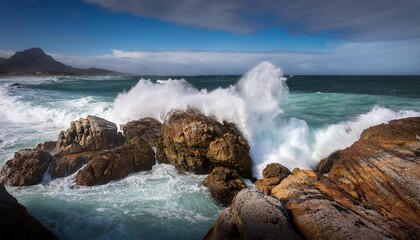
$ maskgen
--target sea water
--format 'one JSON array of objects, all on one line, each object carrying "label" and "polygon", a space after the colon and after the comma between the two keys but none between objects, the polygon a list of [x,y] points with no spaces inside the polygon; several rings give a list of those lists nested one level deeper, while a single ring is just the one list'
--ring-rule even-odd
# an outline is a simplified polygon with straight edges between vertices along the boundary
[{"label": "sea water", "polygon": [[[358,139],[363,129],[395,119],[420,115],[420,76],[283,76],[282,69],[268,62],[264,62],[251,69],[242,76],[183,76],[159,77],[155,76],[41,77],[0,77],[0,167],[13,156],[14,152],[22,148],[33,148],[37,143],[56,139],[59,132],[68,128],[71,121],[89,115],[94,115],[108,119],[119,125],[143,117],[154,117],[163,122],[167,112],[172,108],[183,109],[194,107],[218,120],[234,122],[250,143],[254,177],[261,177],[261,171],[268,163],[278,162],[291,169],[297,167],[305,169],[314,168],[320,159],[339,149],[349,146]],[[65,178],[48,181],[47,175],[42,184],[28,187],[8,187],[8,191],[27,207],[28,211],[42,222],[62,239],[201,239],[213,223],[221,207],[212,201],[209,191],[201,184],[205,176],[177,172],[172,165],[156,164],[151,171],[132,174],[124,179],[100,186],[78,187],[74,184],[74,175]]]}]

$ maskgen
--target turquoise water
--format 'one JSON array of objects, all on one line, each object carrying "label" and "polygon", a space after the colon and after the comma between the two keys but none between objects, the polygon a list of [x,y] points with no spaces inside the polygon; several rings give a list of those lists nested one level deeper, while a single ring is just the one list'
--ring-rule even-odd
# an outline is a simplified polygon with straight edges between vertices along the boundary
[{"label": "turquoise water", "polygon": [[[267,63],[261,63],[243,76],[184,76],[62,77],[25,77],[0,79],[0,167],[20,148],[31,148],[40,142],[56,139],[59,132],[67,128],[72,120],[91,114],[106,118],[119,124],[146,116],[154,117],[162,121],[167,111],[173,108],[195,107],[221,121],[226,120],[236,123],[250,143],[254,166],[254,176],[259,177],[265,165],[271,162],[279,162],[290,168],[313,168],[321,158],[338,149],[351,145],[365,128],[393,119],[412,116],[420,116],[420,76],[287,76],[283,77],[279,68]],[[103,186],[87,187],[76,187],[73,181],[74,176],[56,180],[29,187],[7,188],[13,195],[28,208],[29,212],[39,219],[62,239],[201,239],[213,223],[221,207],[213,202],[208,191],[202,184],[203,176],[177,172],[171,165],[157,164],[152,171],[133,174],[126,178]],[[13,82],[23,84],[20,88],[12,86]]]}]

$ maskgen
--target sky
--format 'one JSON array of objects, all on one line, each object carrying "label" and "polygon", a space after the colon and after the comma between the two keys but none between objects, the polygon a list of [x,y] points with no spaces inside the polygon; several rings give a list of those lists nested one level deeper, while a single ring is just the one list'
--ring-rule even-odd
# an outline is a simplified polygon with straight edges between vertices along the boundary
[{"label": "sky", "polygon": [[337,0],[333,1],[317,0],[231,0],[177,0],[4,0],[0,0],[0,57],[9,58],[14,52],[33,47],[40,47],[56,59],[72,66],[85,68],[96,67],[134,74],[175,75],[241,74],[262,61],[269,61],[282,68],[286,74],[354,75],[359,74],[420,74],[420,0]]}]

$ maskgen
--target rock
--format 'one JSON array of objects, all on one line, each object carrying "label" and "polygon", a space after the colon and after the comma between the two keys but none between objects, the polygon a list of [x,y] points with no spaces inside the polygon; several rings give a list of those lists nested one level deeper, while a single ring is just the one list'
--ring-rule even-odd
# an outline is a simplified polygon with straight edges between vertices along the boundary
[{"label": "rock", "polygon": [[255,182],[255,186],[260,190],[266,195],[270,195],[271,194],[271,190],[276,186],[291,173],[288,168],[285,167],[278,163],[271,163],[266,166],[266,167],[263,171],[263,179],[259,179]]},{"label": "rock", "polygon": [[13,196],[8,193],[3,185],[0,185],[0,238],[3,239],[15,240],[26,239],[39,239],[43,240],[52,239],[58,239],[50,231],[37,220],[30,215],[28,213],[25,207],[18,203],[18,202]]},{"label": "rock", "polygon": [[209,158],[206,157],[208,145],[215,139],[222,136],[226,130],[224,126],[212,118],[206,116],[197,110],[191,108],[185,111],[174,110],[168,113],[162,126],[163,142],[163,155],[167,162],[175,165],[178,170],[185,171],[189,171],[194,173],[203,174],[207,173],[211,170]]},{"label": "rock", "polygon": [[157,146],[161,140],[162,133],[161,135],[162,124],[157,120],[153,118],[145,118],[138,120],[129,122],[123,126],[123,131],[126,138],[128,139],[132,138],[136,136],[140,137],[147,142],[148,142],[151,147],[157,147]]},{"label": "rock", "polygon": [[114,149],[109,151],[101,152],[93,156],[91,161],[87,165],[87,166],[80,170],[77,175],[75,181],[77,185],[83,185],[88,186],[105,184],[113,180],[119,180],[133,173],[152,169],[152,168],[155,163],[155,157],[153,149],[144,140],[139,137],[135,137],[131,139],[128,139],[121,148]]},{"label": "rock", "polygon": [[14,158],[6,162],[2,169],[0,173],[0,184],[6,184],[16,186],[24,186],[33,185],[37,184],[41,182],[44,174],[48,168],[52,160],[52,157],[50,153],[43,151],[39,149],[22,149],[15,153]]},{"label": "rock", "polygon": [[252,177],[252,162],[249,153],[249,145],[233,124],[227,122],[223,125],[212,118],[206,116],[197,110],[190,108],[185,111],[171,111],[166,117],[162,127],[162,146],[158,148],[157,156],[161,162],[174,164],[180,171],[188,171],[200,174],[205,174],[210,172],[214,167],[221,166],[237,170],[240,175],[244,177]]},{"label": "rock", "polygon": [[215,200],[221,204],[226,206],[230,204],[236,193],[237,193],[241,190],[246,188],[246,184],[242,181],[239,175],[236,170],[229,169],[224,167],[216,167],[204,180],[204,185],[209,188],[212,196]]},{"label": "rock", "polygon": [[111,149],[121,145],[123,141],[123,137],[121,133],[117,133],[117,128],[116,124],[95,116],[89,116],[85,119],[81,118],[81,119],[71,122],[71,127],[64,132],[64,131],[59,134],[57,143],[58,153],[61,155],[90,151]]},{"label": "rock", "polygon": [[98,153],[97,151],[89,151],[85,152],[65,155],[63,156],[57,155],[53,157],[53,160],[49,169],[49,173],[52,179],[64,177],[66,177],[74,173],[78,170],[84,165],[88,163],[92,158],[92,157]]},{"label": "rock", "polygon": [[312,171],[306,171],[296,170],[271,191],[284,202],[286,207],[291,213],[294,225],[305,238],[312,239],[420,239],[420,158],[417,152],[420,146],[420,140],[416,138],[420,133],[420,118],[409,118],[394,121],[367,129],[362,133],[361,137],[356,143],[340,152],[327,177],[319,175]]},{"label": "rock", "polygon": [[36,148],[44,151],[53,154],[57,152],[57,141],[46,141],[46,142],[38,144],[36,147]]},{"label": "rock", "polygon": [[326,158],[322,159],[319,163],[317,167],[318,172],[322,174],[324,174],[328,173],[331,169],[334,163],[340,159],[340,156],[342,152],[342,150],[338,150]]},{"label": "rock", "polygon": [[260,193],[254,190],[245,189],[239,192],[234,199],[231,206],[220,213],[215,224],[206,235],[204,239],[208,240],[231,239],[302,239],[293,229],[288,219],[288,215],[286,210],[280,201],[271,196],[264,196]]},{"label": "rock", "polygon": [[250,147],[246,141],[241,135],[237,135],[230,133],[226,133],[221,137],[216,139],[209,144],[208,150],[206,155],[210,160],[214,164],[227,167],[236,170],[241,173],[242,176],[247,177],[252,177],[252,162],[251,158],[249,154]]}]

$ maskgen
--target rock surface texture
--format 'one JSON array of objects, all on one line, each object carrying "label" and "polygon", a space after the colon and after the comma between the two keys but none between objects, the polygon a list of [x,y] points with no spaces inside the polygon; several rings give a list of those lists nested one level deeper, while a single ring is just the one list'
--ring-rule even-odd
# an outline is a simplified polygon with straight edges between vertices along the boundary
[{"label": "rock surface texture", "polygon": [[255,182],[255,186],[266,195],[270,195],[271,194],[271,190],[276,186],[291,173],[288,168],[285,167],[280,164],[276,163],[272,163],[267,165],[262,174],[263,175],[263,179],[259,179]]},{"label": "rock surface texture", "polygon": [[155,163],[155,157],[153,149],[149,145],[148,143],[139,137],[135,137],[126,141],[121,148],[99,153],[93,156],[92,160],[83,169],[79,171],[76,177],[76,185],[85,185],[89,186],[96,185],[105,184],[113,180],[118,180],[123,178],[132,173],[151,169]]},{"label": "rock surface texture", "polygon": [[158,146],[162,136],[161,132],[162,128],[162,123],[161,123],[157,120],[153,118],[145,118],[138,120],[129,122],[123,126],[123,130],[125,138],[129,139],[137,136],[140,137],[147,142],[152,147],[156,147]]},{"label": "rock surface texture", "polygon": [[58,153],[61,155],[90,151],[112,149],[122,144],[123,140],[122,135],[117,133],[117,128],[116,124],[95,116],[89,116],[85,119],[82,118],[76,121],[71,122],[70,128],[64,131],[59,134],[57,143]]},{"label": "rock surface texture", "polygon": [[279,185],[272,190],[273,194],[284,202],[291,215],[293,224],[306,239],[420,239],[420,118],[407,118],[390,122],[366,129],[356,143],[340,152],[334,159],[329,176],[325,177],[309,170],[305,171],[297,169]]},{"label": "rock surface texture", "polygon": [[37,220],[28,214],[25,207],[18,203],[16,199],[11,195],[7,192],[4,186],[0,184],[0,239],[16,240],[27,239],[38,239],[42,240],[57,239],[50,231]]},{"label": "rock surface texture", "polygon": [[6,162],[2,169],[0,173],[0,183],[9,185],[18,186],[22,186],[33,185],[37,184],[41,182],[44,174],[52,161],[52,157],[50,153],[44,151],[39,149],[22,149],[15,153],[14,158]]},{"label": "rock surface texture", "polygon": [[236,194],[241,190],[246,188],[246,184],[242,181],[237,171],[223,167],[216,167],[204,180],[203,184],[209,189],[213,198],[219,203],[226,206],[231,204],[232,200]]},{"label": "rock surface texture", "polygon": [[232,169],[237,170],[240,175],[246,177],[251,177],[252,163],[249,154],[249,147],[246,141],[240,134],[233,124],[226,123],[222,124],[210,117],[206,116],[197,110],[191,108],[185,111],[176,110],[168,113],[163,124],[162,131],[163,138],[162,149],[163,162],[174,164],[180,171],[188,171],[200,174],[207,174],[216,166],[223,166]]},{"label": "rock surface texture", "polygon": [[255,190],[244,189],[237,194],[232,203],[231,207],[223,210],[219,215],[214,225],[207,234],[204,239],[208,240],[235,239],[274,239],[302,239],[293,229],[289,221],[287,211],[279,200],[270,196],[265,196]]}]

